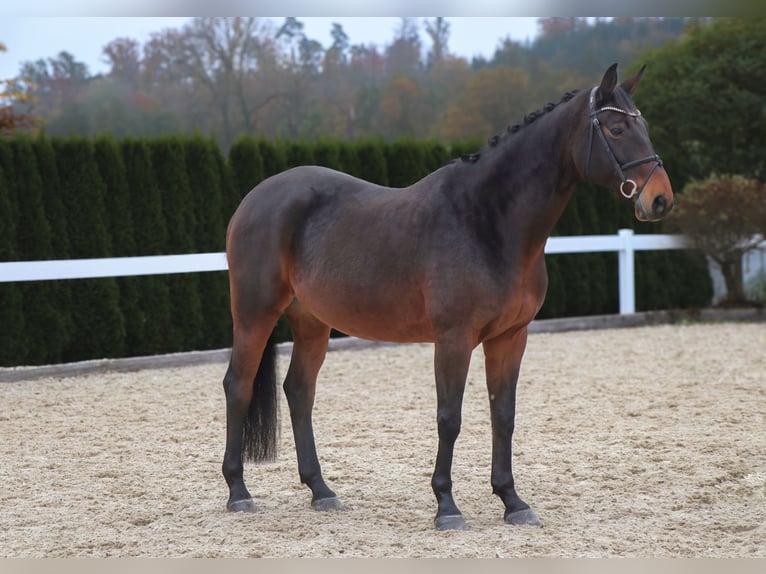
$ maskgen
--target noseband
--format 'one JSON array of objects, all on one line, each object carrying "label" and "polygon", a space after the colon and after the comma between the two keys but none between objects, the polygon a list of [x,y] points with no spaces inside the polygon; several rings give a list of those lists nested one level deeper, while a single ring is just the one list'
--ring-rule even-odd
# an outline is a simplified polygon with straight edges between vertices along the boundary
[{"label": "noseband", "polygon": [[[656,154],[639,159],[620,164],[613,150],[601,129],[597,115],[604,111],[611,111],[618,112],[631,117],[641,117],[640,111],[631,112],[616,107],[606,106],[595,110],[595,97],[598,87],[594,87],[590,93],[589,106],[592,129],[589,130],[588,153],[585,174],[587,178],[592,152],[593,132],[597,134],[615,170],[621,181],[620,190],[621,195],[627,199],[638,198],[656,169],[663,165],[660,157]],[[648,162],[656,162],[639,188],[634,180],[626,177],[624,171]],[[628,193],[625,189],[626,184],[633,186]]]}]

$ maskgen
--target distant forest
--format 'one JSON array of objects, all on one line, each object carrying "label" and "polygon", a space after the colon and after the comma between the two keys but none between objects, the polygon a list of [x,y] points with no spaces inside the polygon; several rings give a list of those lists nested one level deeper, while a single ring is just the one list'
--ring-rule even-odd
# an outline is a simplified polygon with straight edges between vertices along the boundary
[{"label": "distant forest", "polygon": [[378,137],[388,141],[404,138],[434,139],[445,144],[458,141],[480,141],[572,88],[583,88],[595,83],[608,65],[618,61],[624,74],[638,63],[643,52],[681,37],[686,26],[700,18],[620,18],[607,19],[540,18],[538,38],[525,44],[501,38],[492,59],[458,57],[450,52],[450,25],[444,18],[404,18],[385,47],[351,43],[341,24],[332,24],[332,45],[326,46],[306,35],[298,18],[287,18],[278,25],[260,18],[195,18],[182,28],[169,28],[154,34],[143,46],[132,38],[116,38],[102,49],[110,70],[105,74],[93,75],[67,51],[46,59],[24,63],[12,87],[17,106],[39,117],[39,125],[48,135],[78,135],[149,136],[173,133],[197,133],[214,137],[225,151],[242,135],[284,139],[356,139]]}]

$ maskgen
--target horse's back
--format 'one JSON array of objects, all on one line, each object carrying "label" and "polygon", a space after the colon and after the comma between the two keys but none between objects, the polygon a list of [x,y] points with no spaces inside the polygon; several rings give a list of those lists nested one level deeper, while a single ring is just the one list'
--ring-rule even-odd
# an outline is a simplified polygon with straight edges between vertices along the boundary
[{"label": "horse's back", "polygon": [[[326,322],[350,334],[383,339],[422,339],[428,337],[423,299],[423,284],[426,264],[423,246],[430,231],[428,194],[417,188],[387,188],[326,168],[308,166],[291,169],[265,180],[247,195],[230,222],[227,244],[231,276],[244,275],[246,284],[257,282],[267,289],[276,284],[281,285],[307,309]],[[231,271],[242,260],[247,260],[246,270]],[[363,313],[348,313],[349,304]],[[388,332],[386,325],[395,325],[395,332]]]}]

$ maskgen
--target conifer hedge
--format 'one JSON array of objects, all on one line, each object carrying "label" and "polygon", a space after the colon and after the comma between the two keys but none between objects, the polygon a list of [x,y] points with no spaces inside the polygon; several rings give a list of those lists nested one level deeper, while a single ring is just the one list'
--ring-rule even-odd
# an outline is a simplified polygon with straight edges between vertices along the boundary
[{"label": "conifer hedge", "polygon": [[[291,166],[309,163],[337,169],[382,185],[406,187],[450,160],[478,148],[474,142],[452,144],[449,148],[437,142],[364,140],[360,141],[274,141],[249,137],[240,138],[225,157],[216,142],[199,136],[150,138],[48,139],[44,136],[0,141],[0,261],[150,255],[223,251],[227,223],[244,195],[264,179]],[[0,366],[33,364],[225,347],[232,343],[227,272],[0,284]],[[618,312],[617,255],[613,253],[548,255],[549,289],[539,318]],[[638,310],[708,306],[713,290],[703,255],[690,251],[657,251],[636,254],[636,293]],[[662,225],[636,223],[631,205],[599,187],[583,184],[576,190],[553,235],[612,234],[625,226],[639,233],[663,233]],[[284,318],[277,325],[275,339],[284,340],[291,336]]]},{"label": "conifer hedge", "polygon": [[[111,256],[111,234],[107,226],[104,199],[105,189],[95,159],[93,142],[84,138],[72,138],[67,140],[57,139],[53,141],[67,226],[71,258],[98,258]],[[71,330],[63,355],[63,360],[70,361],[82,359],[121,356],[125,354],[125,333],[123,317],[119,307],[119,294],[116,278],[75,280],[71,292]]]}]

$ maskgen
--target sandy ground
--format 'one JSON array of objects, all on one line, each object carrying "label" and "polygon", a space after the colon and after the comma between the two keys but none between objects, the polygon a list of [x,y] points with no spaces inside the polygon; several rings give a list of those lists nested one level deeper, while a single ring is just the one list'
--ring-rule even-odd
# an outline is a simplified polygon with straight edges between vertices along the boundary
[{"label": "sandy ground", "polygon": [[[346,512],[318,513],[309,508],[310,492],[299,483],[286,403],[282,404],[281,452],[275,464],[246,467],[246,480],[262,512],[250,515],[225,513],[226,488],[220,472],[224,440],[223,364],[0,384],[0,556],[5,557],[515,557],[737,557],[766,556],[766,323],[662,326],[530,336],[519,388],[514,460],[518,491],[546,523],[543,529],[503,525],[501,504],[489,486],[490,433],[481,349],[475,351],[466,391],[462,433],[457,444],[453,476],[456,498],[473,530],[437,533],[431,525],[436,506],[429,485],[437,443],[431,345],[408,345],[331,352],[320,375],[315,412],[317,442],[325,477],[347,506]],[[288,357],[282,356],[280,367],[284,374]]]}]

